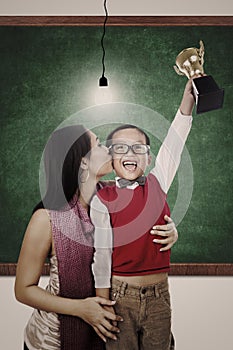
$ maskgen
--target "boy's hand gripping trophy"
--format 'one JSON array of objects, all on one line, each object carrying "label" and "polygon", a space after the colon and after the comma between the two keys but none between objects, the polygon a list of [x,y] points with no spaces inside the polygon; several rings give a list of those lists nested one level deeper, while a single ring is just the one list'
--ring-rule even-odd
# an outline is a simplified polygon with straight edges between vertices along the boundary
[{"label": "boy's hand gripping trophy", "polygon": [[197,75],[198,77],[193,79],[192,83],[193,85],[193,93],[195,98],[196,104],[196,113],[198,114],[212,110],[221,108],[223,104],[224,93],[224,89],[220,89],[214,80],[212,76],[208,75],[204,75],[203,65],[204,63],[204,45],[202,41],[200,41],[200,48],[187,48],[180,52],[176,58],[176,65],[174,68],[177,74],[182,75],[186,75],[189,79]]}]

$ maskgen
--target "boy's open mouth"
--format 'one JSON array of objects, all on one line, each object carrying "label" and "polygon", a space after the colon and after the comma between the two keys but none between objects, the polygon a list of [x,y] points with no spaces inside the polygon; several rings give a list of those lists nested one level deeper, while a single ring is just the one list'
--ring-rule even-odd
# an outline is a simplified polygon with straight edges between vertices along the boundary
[{"label": "boy's open mouth", "polygon": [[123,161],[123,163],[122,163],[125,169],[129,171],[134,171],[137,167],[137,162],[133,161]]}]

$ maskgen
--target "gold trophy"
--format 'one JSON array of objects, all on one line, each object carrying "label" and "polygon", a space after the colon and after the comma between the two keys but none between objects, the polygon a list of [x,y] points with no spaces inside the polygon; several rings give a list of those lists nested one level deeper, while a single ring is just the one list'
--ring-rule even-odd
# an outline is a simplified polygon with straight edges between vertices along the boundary
[{"label": "gold trophy", "polygon": [[195,98],[196,104],[196,113],[198,114],[209,111],[221,108],[223,104],[224,94],[224,89],[219,88],[217,84],[211,75],[204,75],[203,65],[204,63],[204,46],[203,41],[200,41],[200,48],[187,48],[180,52],[176,58],[176,65],[174,68],[177,74],[182,75],[186,75],[188,79],[192,78],[194,75],[198,75],[198,77],[193,79],[192,83],[193,85],[193,93]]}]

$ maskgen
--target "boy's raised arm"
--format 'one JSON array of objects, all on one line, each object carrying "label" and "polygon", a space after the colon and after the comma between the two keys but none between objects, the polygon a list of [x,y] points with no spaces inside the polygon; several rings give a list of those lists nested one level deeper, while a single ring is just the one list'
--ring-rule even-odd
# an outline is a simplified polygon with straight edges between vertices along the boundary
[{"label": "boy's raised arm", "polygon": [[158,180],[163,191],[167,193],[171,185],[176,173],[180,163],[181,156],[186,140],[191,129],[192,121],[192,112],[194,104],[194,98],[192,92],[192,79],[190,79],[186,85],[181,103],[176,115],[168,131],[168,133],[160,149],[156,158],[155,165],[151,172]]}]

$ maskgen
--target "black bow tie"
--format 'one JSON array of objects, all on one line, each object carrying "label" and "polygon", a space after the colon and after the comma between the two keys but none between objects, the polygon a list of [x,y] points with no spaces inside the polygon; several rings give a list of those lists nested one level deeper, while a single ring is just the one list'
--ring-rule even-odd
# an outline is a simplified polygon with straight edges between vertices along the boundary
[{"label": "black bow tie", "polygon": [[141,176],[133,180],[129,180],[127,179],[121,178],[117,180],[118,183],[120,188],[125,188],[132,185],[136,182],[140,185],[142,186],[145,185],[146,179],[146,177],[145,176]]}]

